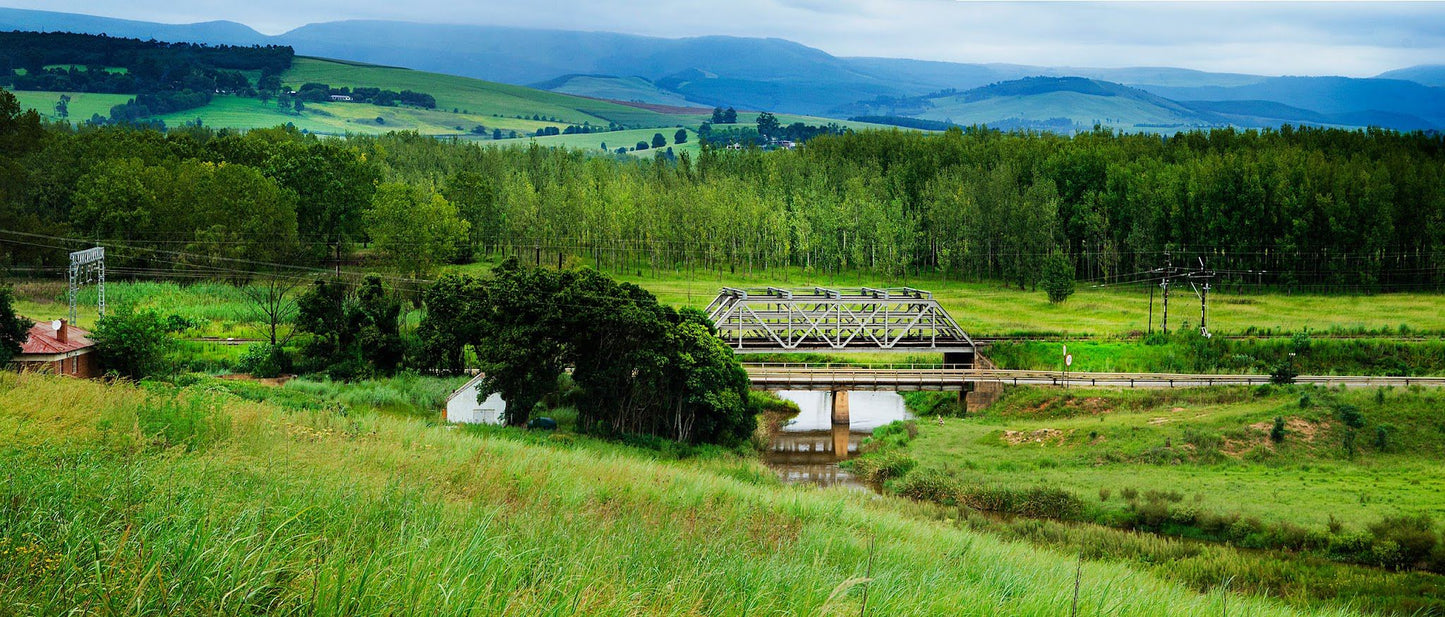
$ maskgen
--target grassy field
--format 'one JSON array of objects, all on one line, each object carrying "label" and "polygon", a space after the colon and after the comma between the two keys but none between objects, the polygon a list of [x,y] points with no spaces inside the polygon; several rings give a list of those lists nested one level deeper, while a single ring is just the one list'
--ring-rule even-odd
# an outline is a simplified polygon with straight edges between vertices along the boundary
[{"label": "grassy field", "polygon": [[581,124],[585,122],[606,127],[609,121],[628,126],[664,126],[677,123],[673,118],[647,110],[596,100],[511,85],[435,73],[303,57],[295,60],[291,69],[282,75],[284,84],[296,88],[308,82],[324,83],[334,87],[376,87],[399,91],[405,89],[431,94],[436,99],[439,110],[459,109],[479,115],[509,117],[538,114],[544,117],[556,117],[561,123]]},{"label": "grassy field", "polygon": [[[0,432],[8,436],[0,460],[6,470],[0,492],[0,603],[20,616],[74,610],[129,614],[329,614],[854,615],[866,610],[879,615],[1068,615],[1075,584],[1075,559],[927,519],[928,508],[891,500],[861,500],[853,493],[781,487],[749,460],[665,463],[623,448],[579,446],[585,439],[562,433],[541,440],[513,438],[507,432],[455,430],[354,408],[326,407],[295,398],[261,403],[219,385],[137,387],[0,373]],[[1081,566],[1079,614],[1216,615],[1225,601],[1220,592],[1199,593],[1120,565],[1090,562]],[[1228,599],[1230,610],[1248,615],[1346,615],[1349,611],[1292,609],[1272,601],[1239,596]]]},{"label": "grassy field", "polygon": [[71,100],[68,104],[68,120],[73,124],[79,124],[97,114],[108,118],[111,107],[128,102],[134,95],[39,91],[11,91],[16,97],[22,109],[35,109],[44,119],[55,121],[62,119],[55,114],[54,107],[62,94],[70,95]]},{"label": "grassy field", "polygon": [[[937,469],[970,482],[1018,484],[1021,476],[1033,483],[1064,488],[1086,497],[1107,512],[1128,508],[1123,492],[1179,491],[1187,503],[1204,511],[1241,514],[1270,522],[1287,522],[1323,529],[1331,519],[1360,530],[1385,514],[1423,512],[1445,521],[1445,418],[1438,413],[1445,395],[1435,391],[1375,390],[1334,391],[1316,388],[1259,391],[1242,387],[1164,392],[1018,389],[980,415],[948,420],[941,426],[925,421],[907,450],[922,470]],[[1349,428],[1335,414],[1340,405],[1354,405],[1364,416],[1364,426],[1357,430],[1356,454],[1351,458],[1342,445]],[[1268,437],[1275,417],[1286,420],[1286,438],[1277,444]],[[1376,428],[1393,427],[1384,452],[1374,444]],[[1101,489],[1113,492],[1109,500],[1098,499]]]},{"label": "grassy field", "polygon": [[648,142],[649,146],[654,135],[661,132],[669,144],[661,149],[650,149],[629,152],[634,155],[651,157],[658,151],[671,147],[676,155],[686,151],[696,155],[699,149],[696,132],[688,129],[688,141],[680,145],[672,143],[676,132],[676,127],[661,127],[586,134],[563,135],[527,138],[507,139],[488,143],[495,143],[499,145],[526,145],[534,142],[543,146],[568,148],[600,151],[601,144],[606,143],[610,152],[620,147],[626,147],[630,150],[640,141]]},{"label": "grassy field", "polygon": [[[1043,292],[1022,291],[990,283],[969,283],[919,276],[902,281],[890,281],[866,274],[804,275],[795,270],[766,273],[700,274],[694,277],[666,272],[631,271],[608,273],[647,289],[667,304],[705,308],[721,287],[806,286],[818,285],[840,287],[908,285],[932,291],[961,327],[974,336],[1024,334],[1111,337],[1146,331],[1149,317],[1148,296],[1136,290],[1083,288],[1063,304],[1050,304]],[[1367,295],[1322,295],[1267,293],[1244,295],[1214,293],[1210,301],[1210,330],[1216,334],[1285,333],[1309,330],[1317,334],[1364,332],[1398,334],[1402,325],[1412,334],[1438,335],[1445,332],[1445,311],[1438,310],[1445,298],[1436,293],[1398,293]],[[131,297],[137,303],[169,306],[233,324],[214,333],[228,335],[241,320],[237,293],[219,284],[190,285],[112,282],[108,287],[112,302]],[[24,285],[18,294],[21,312],[37,319],[61,317],[63,284]],[[1197,302],[1172,304],[1171,328],[1179,328],[1197,313]],[[1128,365],[1109,364],[1102,358],[1119,356],[1110,346],[1133,343],[1100,343],[1100,357],[1088,361],[1101,370],[1127,370]],[[608,142],[631,131],[564,137]],[[450,269],[484,275],[493,264],[477,263]],[[1160,309],[1156,299],[1156,330]],[[645,129],[646,137],[658,131]],[[83,303],[93,309],[93,299]]]},{"label": "grassy field", "polygon": [[[1445,515],[1445,420],[1440,415],[1441,393],[1421,390],[1340,390],[1263,387],[1161,392],[1011,389],[999,403],[965,418],[928,419],[882,427],[863,446],[864,456],[844,464],[888,493],[958,508],[958,517],[973,528],[1058,549],[1120,559],[1190,585],[1229,578],[1234,586],[1309,604],[1348,600],[1387,615],[1445,615],[1445,554],[1439,522]],[[947,408],[952,396],[910,392],[906,397],[915,409]],[[1222,561],[1236,565],[1221,570],[1207,564]]]},{"label": "grassy field", "polygon": [[[1148,290],[1080,287],[1077,293],[1062,304],[1051,304],[1043,291],[1023,291],[993,283],[971,283],[921,275],[902,280],[887,280],[875,275],[852,273],[838,275],[808,274],[790,268],[763,273],[701,273],[695,277],[669,272],[626,271],[609,273],[642,286],[672,304],[705,307],[722,287],[806,287],[911,286],[931,291],[964,330],[974,335],[1047,334],[1089,336],[1113,336],[1146,332],[1150,321]],[[1294,332],[1308,328],[1316,332],[1363,332],[1396,331],[1403,325],[1416,332],[1445,333],[1445,297],[1437,293],[1400,293],[1365,295],[1326,295],[1267,293],[1242,295],[1217,293],[1210,294],[1209,326],[1212,333],[1241,334],[1253,331]],[[1170,326],[1173,330],[1191,322],[1197,326],[1199,303],[1192,295],[1172,297]],[[1159,329],[1163,305],[1155,298],[1154,328]]]}]

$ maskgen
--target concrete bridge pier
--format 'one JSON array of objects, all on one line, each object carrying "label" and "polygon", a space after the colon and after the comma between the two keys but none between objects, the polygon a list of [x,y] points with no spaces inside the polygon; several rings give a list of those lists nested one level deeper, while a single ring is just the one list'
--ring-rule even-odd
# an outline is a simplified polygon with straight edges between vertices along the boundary
[{"label": "concrete bridge pier", "polygon": [[832,392],[831,401],[832,423],[835,425],[847,425],[850,423],[849,412],[849,392],[845,390],[836,390]]}]

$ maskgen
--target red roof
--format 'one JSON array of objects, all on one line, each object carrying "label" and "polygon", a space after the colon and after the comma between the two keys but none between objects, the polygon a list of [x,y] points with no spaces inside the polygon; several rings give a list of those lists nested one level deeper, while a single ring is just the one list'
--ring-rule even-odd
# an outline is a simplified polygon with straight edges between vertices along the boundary
[{"label": "red roof", "polygon": [[68,324],[63,325],[67,338],[64,343],[57,338],[57,332],[53,326],[53,321],[37,322],[30,328],[27,339],[22,346],[22,355],[44,355],[65,353],[94,346],[94,342],[88,338],[89,332]]}]

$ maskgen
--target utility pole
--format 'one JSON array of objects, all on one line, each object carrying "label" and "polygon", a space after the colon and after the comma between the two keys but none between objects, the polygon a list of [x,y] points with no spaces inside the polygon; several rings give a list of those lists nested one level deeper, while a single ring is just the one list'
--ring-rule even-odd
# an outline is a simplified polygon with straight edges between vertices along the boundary
[{"label": "utility pole", "polygon": [[[1200,300],[1201,319],[1200,320],[1200,331],[1201,335],[1207,338],[1211,336],[1207,329],[1207,296],[1212,286],[1207,281],[1215,276],[1215,272],[1206,269],[1202,257],[1199,259],[1200,269],[1187,275],[1189,277],[1191,286],[1195,291]],[[1201,287],[1194,284],[1194,279],[1201,279],[1205,281]]]},{"label": "utility pole", "polygon": [[1152,331],[1153,313],[1155,290],[1153,285],[1149,285],[1150,292],[1149,311],[1148,334],[1152,336]]},{"label": "utility pole", "polygon": [[1162,290],[1163,313],[1162,318],[1162,326],[1161,330],[1164,335],[1168,335],[1168,320],[1169,280],[1167,276],[1159,283]]},{"label": "utility pole", "polygon": [[1166,266],[1164,270],[1164,276],[1161,281],[1163,307],[1162,326],[1161,330],[1163,334],[1167,336],[1168,332],[1168,316],[1169,284],[1170,277],[1174,276],[1174,269],[1172,265],[1172,256],[1170,252],[1166,251]]}]

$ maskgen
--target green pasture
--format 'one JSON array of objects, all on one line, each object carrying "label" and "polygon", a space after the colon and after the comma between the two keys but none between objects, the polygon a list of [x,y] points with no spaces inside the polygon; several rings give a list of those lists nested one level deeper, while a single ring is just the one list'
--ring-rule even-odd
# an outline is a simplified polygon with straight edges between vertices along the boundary
[{"label": "green pasture", "polygon": [[531,436],[521,432],[458,430],[307,397],[303,392],[273,398],[216,384],[138,386],[0,373],[0,429],[12,447],[0,449],[7,514],[0,518],[0,602],[30,615],[77,610],[133,614],[212,613],[669,615],[722,614],[897,615],[1067,615],[1077,592],[1080,613],[1134,616],[1217,614],[1225,603],[1234,613],[1261,616],[1355,614],[1340,608],[1292,608],[1273,600],[1188,588],[1123,565],[1088,561],[932,521],[928,508],[893,499],[860,500],[857,493],[781,487],[753,461],[670,462],[641,453],[581,446],[587,439],[564,432]]},{"label": "green pasture", "polygon": [[[627,147],[632,155],[652,157],[657,151],[664,151],[670,146],[675,154],[689,152],[696,156],[699,148],[696,132],[688,129],[688,142],[679,145],[673,143],[677,127],[660,127],[585,134],[563,135],[536,137],[522,137],[491,142],[503,146],[527,145],[534,142],[542,146],[600,151],[603,143],[607,144],[608,150],[613,151],[620,147]],[[661,149],[651,149],[651,140],[656,133],[661,133],[669,143]],[[648,150],[631,151],[639,141],[646,141],[649,145]]]},{"label": "green pasture", "polygon": [[[1438,414],[1445,392],[1391,389],[1329,390],[1321,388],[1257,389],[1238,387],[1183,391],[1015,390],[979,415],[919,423],[919,434],[906,448],[922,470],[935,469],[966,482],[1023,487],[1041,485],[1069,489],[1105,511],[1127,507],[1125,493],[1177,492],[1185,505],[1207,512],[1230,513],[1322,529],[1332,520],[1358,530],[1386,515],[1425,513],[1440,521],[1445,514],[1445,419]],[[1352,430],[1336,414],[1341,405],[1353,405],[1363,415],[1363,426]],[[1284,440],[1275,443],[1269,435],[1276,417],[1284,418]],[[1356,452],[1350,456],[1344,444],[1346,432],[1356,432]],[[1390,432],[1382,451],[1374,440],[1381,425]]]},{"label": "green pasture", "polygon": [[377,87],[396,91],[411,90],[429,94],[436,98],[438,110],[464,109],[469,114],[507,117],[540,115],[544,117],[556,117],[561,123],[607,125],[609,121],[625,125],[663,126],[676,123],[671,117],[637,108],[579,97],[463,77],[396,68],[301,57],[295,60],[291,68],[282,75],[283,83],[296,89],[305,83],[324,83],[334,87]]},{"label": "green pasture", "polygon": [[[994,283],[963,282],[928,274],[893,280],[858,272],[838,274],[806,273],[797,268],[747,272],[741,268],[736,272],[679,272],[630,269],[608,273],[637,284],[656,294],[662,301],[678,305],[705,307],[722,287],[812,287],[909,286],[931,291],[964,330],[976,336],[1034,334],[1073,336],[1113,336],[1145,333],[1150,326],[1150,302],[1147,288],[1098,288],[1082,285],[1065,303],[1051,304],[1042,290],[1030,291]],[[1209,297],[1208,329],[1219,334],[1241,334],[1253,332],[1361,332],[1398,331],[1402,325],[1412,332],[1445,333],[1445,297],[1437,293],[1395,293],[1364,295],[1289,294],[1276,292],[1241,294],[1214,292]],[[1170,301],[1170,330],[1198,324],[1199,303],[1192,293],[1174,293]],[[1162,325],[1162,301],[1155,295],[1153,321],[1156,332]]]},{"label": "green pasture", "polygon": [[55,106],[62,94],[68,95],[72,98],[68,104],[68,121],[75,125],[89,119],[96,114],[108,118],[111,107],[126,103],[134,95],[43,91],[12,91],[22,109],[34,109],[45,119],[54,121],[60,119],[55,113]]}]

